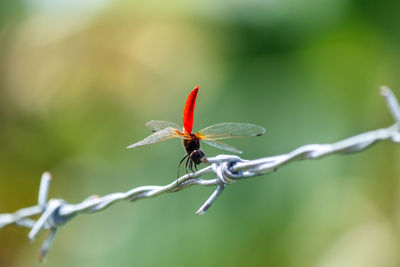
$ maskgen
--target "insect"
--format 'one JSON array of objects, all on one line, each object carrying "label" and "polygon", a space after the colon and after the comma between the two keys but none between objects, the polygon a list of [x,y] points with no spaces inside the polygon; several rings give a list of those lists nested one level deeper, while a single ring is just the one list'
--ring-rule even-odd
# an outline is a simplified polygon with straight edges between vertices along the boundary
[{"label": "insect", "polygon": [[194,173],[193,166],[197,171],[197,165],[204,161],[205,157],[205,153],[200,148],[200,140],[205,143],[220,149],[236,153],[242,153],[242,151],[236,148],[215,140],[239,137],[256,136],[260,136],[265,133],[265,129],[260,126],[248,123],[236,123],[228,122],[212,125],[203,129],[194,134],[192,130],[195,104],[199,87],[200,86],[196,86],[189,95],[184,106],[183,117],[183,128],[173,122],[154,120],[147,122],[146,125],[153,133],[153,134],[140,141],[129,146],[126,148],[134,148],[154,143],[173,138],[179,138],[183,140],[183,145],[186,152],[185,156],[180,161],[178,165],[178,178],[179,176],[179,169],[184,160],[186,159],[185,166],[186,173],[188,173],[188,169]]}]

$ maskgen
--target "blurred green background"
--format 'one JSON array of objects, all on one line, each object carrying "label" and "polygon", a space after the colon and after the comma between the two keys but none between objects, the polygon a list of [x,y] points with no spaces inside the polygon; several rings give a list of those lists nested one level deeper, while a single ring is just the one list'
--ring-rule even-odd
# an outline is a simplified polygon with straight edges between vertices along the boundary
[{"label": "blurred green background", "polygon": [[[389,126],[393,120],[378,90],[380,85],[387,84],[400,97],[400,1],[323,0],[211,1],[8,0],[0,2],[0,214],[35,204],[41,173],[49,169],[53,176],[50,195],[75,204],[92,194],[102,195],[144,185],[163,185],[175,179],[177,162],[184,153],[178,139],[132,150],[124,148],[150,134],[143,124],[152,119],[180,122],[185,99],[195,85],[200,84],[194,127],[198,130],[213,123],[229,121],[257,123],[268,130],[264,137],[233,140],[228,143],[245,150],[243,157],[249,159],[284,153],[303,144],[332,142],[364,131]],[[360,154],[328,157],[322,160],[293,163],[270,175],[238,182],[229,186],[205,216],[193,215],[214,188],[193,187],[178,193],[132,203],[120,203],[100,213],[79,216],[60,231],[48,256],[46,266],[307,266],[400,266],[400,186],[399,147],[389,143],[381,143]],[[36,260],[45,232],[33,244],[27,241],[28,229],[11,226],[0,230],[0,266],[43,266]],[[203,147],[209,157],[224,152],[208,147]]]}]

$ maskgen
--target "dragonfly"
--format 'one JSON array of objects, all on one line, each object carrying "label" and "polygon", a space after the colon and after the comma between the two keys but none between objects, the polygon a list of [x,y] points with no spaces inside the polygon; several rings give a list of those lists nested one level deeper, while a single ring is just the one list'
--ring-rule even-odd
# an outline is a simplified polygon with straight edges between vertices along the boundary
[{"label": "dragonfly", "polygon": [[265,133],[265,128],[254,124],[248,123],[225,122],[212,125],[201,130],[195,133],[193,131],[193,121],[195,104],[199,88],[197,85],[191,92],[188,97],[185,104],[183,114],[183,128],[175,123],[166,121],[152,120],[146,123],[146,127],[154,133],[140,141],[129,146],[126,148],[135,148],[174,138],[182,139],[183,145],[186,152],[185,156],[178,162],[178,178],[179,176],[179,171],[181,164],[187,159],[184,166],[187,174],[189,169],[193,174],[193,166],[196,171],[198,165],[206,161],[205,153],[200,148],[200,141],[217,148],[236,153],[242,153],[242,151],[236,148],[216,140],[239,137],[260,136]]}]

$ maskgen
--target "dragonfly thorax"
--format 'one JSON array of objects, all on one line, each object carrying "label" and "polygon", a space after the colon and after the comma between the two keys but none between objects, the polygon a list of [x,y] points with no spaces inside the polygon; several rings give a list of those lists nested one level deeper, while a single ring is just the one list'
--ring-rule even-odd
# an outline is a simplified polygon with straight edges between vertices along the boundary
[{"label": "dragonfly thorax", "polygon": [[195,134],[192,134],[190,135],[191,139],[183,139],[183,144],[186,151],[189,156],[193,151],[201,149],[200,148],[200,141]]},{"label": "dragonfly thorax", "polygon": [[183,139],[183,144],[186,151],[187,155],[196,165],[200,164],[202,159],[205,155],[205,153],[201,150],[200,149],[200,141],[198,137],[194,134],[192,134],[190,135],[191,139]]}]

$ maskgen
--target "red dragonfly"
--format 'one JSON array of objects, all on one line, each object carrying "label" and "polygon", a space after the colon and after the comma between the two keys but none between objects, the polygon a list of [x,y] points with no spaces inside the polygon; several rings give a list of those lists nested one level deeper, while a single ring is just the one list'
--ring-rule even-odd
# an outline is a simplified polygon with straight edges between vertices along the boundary
[{"label": "red dragonfly", "polygon": [[153,134],[140,141],[129,146],[126,148],[134,148],[154,143],[173,138],[179,138],[183,140],[183,145],[186,151],[186,155],[181,159],[178,165],[178,178],[179,176],[179,167],[186,158],[185,167],[186,173],[188,173],[188,167],[193,173],[193,166],[197,171],[197,167],[205,158],[205,154],[200,148],[200,140],[205,143],[220,149],[236,153],[242,153],[242,151],[236,148],[215,140],[224,139],[237,137],[260,136],[265,133],[265,129],[262,127],[257,125],[246,123],[233,123],[229,122],[216,124],[205,128],[196,133],[192,133],[194,110],[199,86],[196,86],[189,95],[186,101],[183,113],[183,128],[172,122],[153,120],[146,123],[146,126],[153,131]]}]

